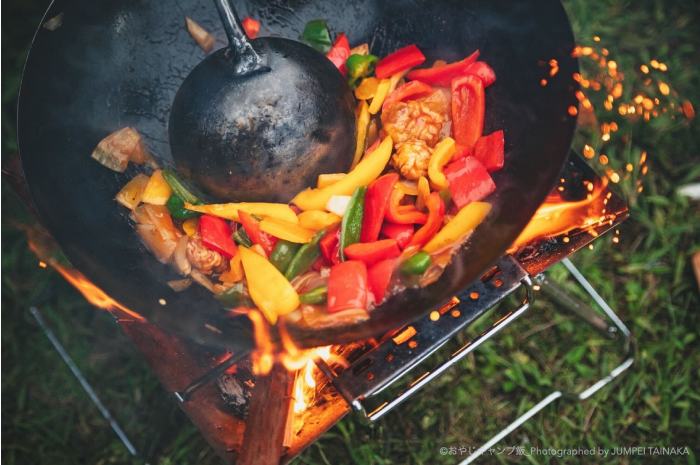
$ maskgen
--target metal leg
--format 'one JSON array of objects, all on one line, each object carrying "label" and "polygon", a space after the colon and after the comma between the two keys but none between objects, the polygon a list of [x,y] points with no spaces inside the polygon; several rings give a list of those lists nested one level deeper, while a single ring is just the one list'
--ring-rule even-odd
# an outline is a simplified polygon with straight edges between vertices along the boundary
[{"label": "metal leg", "polygon": [[78,381],[93,403],[121,441],[131,455],[135,457],[139,456],[138,452],[114,417],[98,397],[97,394],[65,349],[55,334],[47,324],[38,308],[31,306],[30,312],[61,358],[66,364],[74,376]]},{"label": "metal leg", "polygon": [[[625,359],[604,377],[577,393],[568,393],[556,390],[551,393],[501,431],[495,435],[458,465],[467,465],[471,463],[543,409],[560,398],[564,397],[582,401],[587,399],[621,375],[632,366],[636,349],[635,342],[628,328],[567,257],[561,261],[569,272],[598,305],[613,324],[606,328],[601,324],[597,315],[589,313],[592,309],[571,296],[567,294],[564,300],[561,287],[553,291],[556,295],[555,300],[565,304],[564,306],[595,328],[610,334],[610,327],[624,336]],[[546,282],[542,285],[547,286]]]}]

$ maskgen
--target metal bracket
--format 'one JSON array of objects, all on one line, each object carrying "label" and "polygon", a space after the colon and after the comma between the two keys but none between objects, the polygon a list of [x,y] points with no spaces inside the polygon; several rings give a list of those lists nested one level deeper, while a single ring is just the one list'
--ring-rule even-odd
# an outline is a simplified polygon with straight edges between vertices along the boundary
[{"label": "metal bracket", "polygon": [[[458,465],[466,465],[470,464],[515,430],[550,404],[562,397],[582,401],[586,400],[628,370],[633,364],[636,351],[636,343],[629,329],[613,310],[568,258],[564,258],[561,262],[578,283],[601,309],[612,325],[608,325],[606,332],[610,334],[621,334],[623,338],[624,360],[601,379],[593,383],[578,393],[570,393],[565,391],[555,390],[541,400],[530,409],[491,438]],[[595,328],[601,329],[597,323],[599,316],[595,311],[586,305],[578,303],[575,307],[567,308]]]}]

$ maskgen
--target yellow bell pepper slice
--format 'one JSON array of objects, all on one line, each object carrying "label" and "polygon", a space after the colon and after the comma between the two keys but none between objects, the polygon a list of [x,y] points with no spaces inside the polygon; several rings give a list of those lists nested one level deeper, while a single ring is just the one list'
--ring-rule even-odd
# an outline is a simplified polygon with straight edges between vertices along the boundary
[{"label": "yellow bell pepper slice", "polygon": [[165,205],[172,194],[172,189],[163,176],[161,170],[155,170],[145,187],[141,198],[141,202],[154,205]]},{"label": "yellow bell pepper slice", "polygon": [[221,274],[219,278],[221,282],[230,283],[234,283],[238,282],[242,280],[244,276],[242,265],[240,250],[229,260],[229,270]]},{"label": "yellow bell pepper slice", "polygon": [[211,215],[235,221],[239,221],[238,211],[243,211],[253,215],[264,217],[271,217],[292,223],[298,223],[298,219],[295,213],[288,204],[276,203],[252,202],[242,202],[240,203],[212,204],[204,205],[194,205],[189,203],[185,203],[185,208],[189,210]]},{"label": "yellow bell pepper slice", "polygon": [[370,118],[369,107],[366,101],[362,101],[359,105],[359,114],[357,119],[356,134],[356,146],[351,167],[353,168],[358,164],[365,149],[365,144]]},{"label": "yellow bell pepper slice", "polygon": [[374,97],[376,93],[380,80],[375,77],[369,77],[364,79],[363,79],[359,86],[354,90],[355,97],[359,100],[368,100]]},{"label": "yellow bell pepper slice", "polygon": [[268,217],[270,218],[264,218],[259,224],[261,230],[277,238],[296,243],[305,243],[310,242],[315,232],[314,230],[308,229],[297,224],[288,222],[274,218]]},{"label": "yellow bell pepper slice", "polygon": [[275,324],[279,316],[287,314],[295,310],[299,305],[299,296],[291,284],[279,270],[269,261],[255,252],[245,247],[240,247],[239,252],[251,299],[271,324]]},{"label": "yellow bell pepper slice", "polygon": [[322,188],[333,184],[346,176],[346,173],[333,173],[329,174],[319,174],[317,181],[317,187]]},{"label": "yellow bell pepper slice", "polygon": [[149,177],[143,174],[139,174],[129,181],[120,191],[115,197],[115,200],[127,208],[131,210],[135,209],[141,201],[146,187],[149,182]]},{"label": "yellow bell pepper slice", "polygon": [[407,74],[409,70],[405,70],[400,72],[396,73],[389,78],[390,82],[390,84],[389,89],[387,94],[389,94],[395,90],[397,86],[399,81]]},{"label": "yellow bell pepper slice", "polygon": [[389,92],[391,85],[391,79],[382,79],[379,84],[376,91],[371,103],[369,107],[369,113],[373,115],[379,112],[385,99]]},{"label": "yellow bell pepper slice", "polygon": [[436,190],[441,190],[448,187],[448,181],[442,170],[445,165],[450,161],[456,150],[456,145],[455,140],[450,137],[446,137],[437,144],[434,149],[428,164],[428,175],[432,183]]},{"label": "yellow bell pepper slice", "polygon": [[429,197],[431,192],[430,187],[428,180],[425,176],[421,176],[418,180],[417,185],[417,200],[416,204],[417,208],[422,209],[426,206]]},{"label": "yellow bell pepper slice", "polygon": [[391,137],[387,136],[379,145],[376,149],[366,155],[354,169],[341,179],[333,184],[319,189],[307,189],[296,195],[292,201],[295,204],[302,210],[324,210],[327,203],[331,196],[336,195],[351,195],[357,187],[366,186],[380,175],[385,168],[391,156],[393,145]]},{"label": "yellow bell pepper slice", "polygon": [[431,253],[442,250],[447,247],[459,242],[479,225],[491,210],[491,204],[484,202],[471,202],[460,210],[422,249],[426,252]]},{"label": "yellow bell pepper slice", "polygon": [[198,219],[196,218],[191,218],[186,220],[182,223],[182,227],[187,236],[194,236],[197,230],[198,226]]},{"label": "yellow bell pepper slice", "polygon": [[305,228],[317,231],[339,223],[342,218],[334,213],[318,210],[308,210],[299,214],[299,225]]}]

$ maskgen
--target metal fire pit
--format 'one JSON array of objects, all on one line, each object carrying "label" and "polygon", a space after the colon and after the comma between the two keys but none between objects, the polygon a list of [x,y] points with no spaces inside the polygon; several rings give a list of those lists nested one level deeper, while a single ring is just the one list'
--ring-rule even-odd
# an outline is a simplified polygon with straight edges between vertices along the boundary
[{"label": "metal fire pit", "polygon": [[[462,463],[469,464],[548,405],[561,398],[584,401],[626,371],[633,364],[635,345],[629,329],[567,258],[627,218],[627,205],[606,187],[603,213],[610,219],[585,229],[573,227],[567,234],[548,238],[537,238],[510,251],[482,278],[454,298],[443,308],[386,335],[376,344],[353,344],[350,366],[341,370],[318,359],[317,366],[327,378],[320,401],[309,406],[309,419],[293,437],[282,460],[289,461],[348,413],[354,411],[371,422],[378,421],[470,353],[492,338],[529,310],[538,289],[547,295],[563,310],[571,312],[610,338],[619,340],[624,360],[605,376],[577,393],[556,389],[469,455]],[[246,425],[227,397],[226,372],[233,364],[245,362],[229,354],[216,354],[195,344],[166,333],[154,325],[118,314],[116,320],[146,358],[166,389],[171,392],[210,444],[227,463],[234,463]],[[479,318],[517,292],[523,293],[521,303],[517,307],[495,315],[494,323],[484,332],[464,344],[445,360],[436,363],[430,356]],[[580,156],[571,154],[562,174],[562,184],[558,191],[566,191],[572,200],[587,196],[586,184],[602,182]],[[547,280],[543,272],[560,261],[601,310],[597,311]],[[59,341],[47,330],[52,342],[115,431],[132,453],[136,451],[62,348]],[[390,387],[399,393],[392,399],[377,404],[374,398],[380,393],[385,394]],[[238,385],[244,397],[248,385],[241,381]],[[429,359],[432,365],[424,367]]]}]

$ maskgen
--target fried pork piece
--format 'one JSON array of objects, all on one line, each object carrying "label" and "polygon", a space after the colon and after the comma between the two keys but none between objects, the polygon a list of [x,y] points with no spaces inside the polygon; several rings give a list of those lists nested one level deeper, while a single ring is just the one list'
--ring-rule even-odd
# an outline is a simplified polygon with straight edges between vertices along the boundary
[{"label": "fried pork piece", "polygon": [[391,136],[394,143],[398,146],[405,142],[415,140],[422,140],[430,147],[434,146],[439,140],[443,124],[449,120],[450,108],[450,98],[446,91],[439,89],[426,97],[405,102],[398,102],[382,112],[381,118],[384,131]]},{"label": "fried pork piece", "polygon": [[112,133],[100,141],[97,146],[93,151],[91,156],[100,163],[108,168],[118,172],[124,172],[130,161],[137,164],[143,164],[147,161],[151,160],[143,142],[141,135],[134,129],[130,127],[126,127]]},{"label": "fried pork piece", "polygon": [[410,180],[416,180],[423,176],[427,175],[429,160],[433,150],[422,140],[421,139],[410,140],[399,145],[398,148],[392,157],[392,165],[400,172],[402,176]]},{"label": "fried pork piece", "polygon": [[190,237],[187,244],[186,255],[192,267],[204,274],[220,273],[225,272],[228,268],[229,264],[220,253],[209,249],[204,246],[199,238],[195,237]]}]

